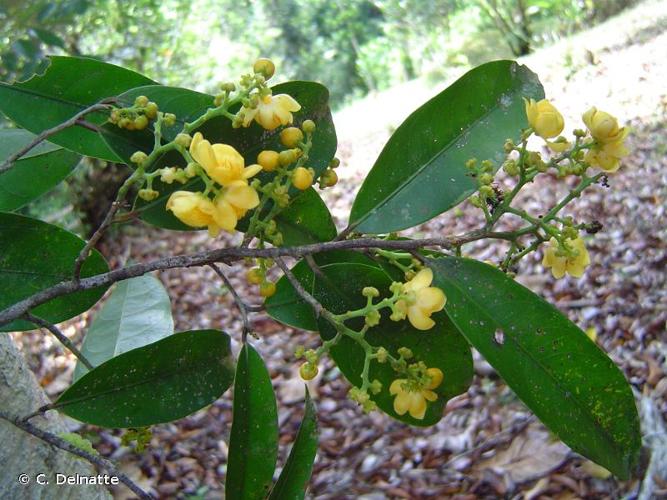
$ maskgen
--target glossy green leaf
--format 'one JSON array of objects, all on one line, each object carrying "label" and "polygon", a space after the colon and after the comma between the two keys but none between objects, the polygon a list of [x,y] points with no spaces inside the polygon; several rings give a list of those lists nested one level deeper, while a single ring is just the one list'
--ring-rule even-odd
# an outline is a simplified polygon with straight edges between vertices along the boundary
[{"label": "glossy green leaf", "polygon": [[[318,174],[324,171],[335,154],[337,143],[335,131],[328,103],[328,90],[323,86],[313,82],[295,81],[273,86],[273,94],[286,93],[294,97],[303,106],[300,112],[293,114],[296,126],[308,119],[315,121],[317,128],[313,136],[313,143],[308,166],[312,167]],[[121,102],[130,103],[139,95],[145,95],[158,104],[161,110],[175,114],[177,118],[177,124],[165,130],[165,137],[170,140],[179,132],[184,124],[192,121],[205,112],[213,103],[212,96],[181,88],[161,86],[146,86],[129,91],[120,97]],[[257,155],[264,149],[282,150],[279,140],[279,129],[268,132],[255,123],[247,128],[233,129],[228,118],[220,117],[208,121],[199,130],[211,143],[220,142],[232,145],[244,156],[247,165],[256,163]],[[153,186],[161,194],[157,199],[150,202],[137,199],[135,207],[145,222],[164,228],[178,230],[192,230],[166,210],[166,203],[172,192],[179,190],[199,191],[204,189],[201,181],[194,179],[184,185],[176,183],[170,185],[162,183],[157,179]],[[127,160],[134,151],[141,149],[148,152],[152,145],[152,139],[147,132],[142,135],[134,132],[125,135],[136,142],[129,146],[127,140],[116,142],[107,137],[109,144],[119,156]],[[155,168],[177,165],[184,166],[184,160],[176,153],[166,155],[156,163]],[[313,228],[312,233],[323,234],[329,231],[328,222]],[[271,174],[264,173],[259,176],[264,182],[271,178]],[[295,201],[300,198],[295,191],[292,196]],[[112,131],[115,127],[108,125],[104,129]],[[318,212],[327,217],[319,206]],[[307,199],[310,204],[314,206],[315,202]]]},{"label": "glossy green leaf", "polygon": [[495,268],[477,261],[451,257],[445,257],[428,262],[435,274],[435,283],[444,290],[448,298],[447,313],[461,332],[498,372],[525,404],[563,441],[575,451],[602,465],[621,478],[627,478],[637,460],[641,441],[637,411],[631,389],[623,374],[600,348],[554,307]]},{"label": "glossy green leaf", "polygon": [[317,417],[315,408],[306,386],[305,414],[289,456],[277,482],[272,489],[268,500],[301,500],[305,497],[305,493],[312,471],[318,445]]},{"label": "glossy green leaf", "polygon": [[[276,284],[276,293],[265,301],[266,310],[271,317],[282,323],[293,327],[311,331],[317,331],[319,327],[318,322],[312,309],[297,293],[286,278],[280,278]],[[347,251],[331,251],[318,254],[313,256],[317,264],[321,267],[339,263],[358,263],[373,267],[379,265],[376,261],[359,252]],[[306,262],[301,262],[292,268],[292,272],[299,281],[308,285],[305,289],[310,290],[314,287],[314,276]]]},{"label": "glossy green leaf", "polygon": [[[162,339],[172,334],[174,327],[169,296],[160,281],[152,275],[144,275],[119,282],[101,309],[96,315],[87,333],[81,350],[83,355],[95,366],[125,352],[144,346]],[[87,367],[78,361],[74,374],[75,381],[88,372]]]},{"label": "glossy green leaf", "polygon": [[[51,128],[65,121],[83,109],[105,98],[116,96],[131,88],[156,83],[151,80],[135,72],[93,59],[77,57],[52,56],[45,74],[35,76],[27,81],[10,84],[0,82],[0,111],[21,127],[35,133]],[[111,161],[119,161],[119,157],[110,149],[99,133],[83,127],[71,127],[50,137],[51,142],[78,153]],[[106,120],[108,115],[104,113],[87,114],[86,120],[95,125],[102,125]]]},{"label": "glossy green leaf", "polygon": [[279,213],[275,219],[278,231],[283,235],[283,246],[296,246],[328,241],[336,237],[337,231],[331,215],[324,202],[314,188],[310,188],[293,198],[289,206]]},{"label": "glossy green leaf", "polygon": [[270,376],[262,359],[252,346],[246,342],[238,358],[234,387],[233,419],[229,445],[229,455],[226,475],[225,492],[226,498],[243,499],[251,500],[265,498],[270,489],[278,451],[278,426],[277,409]]},{"label": "glossy green leaf", "polygon": [[216,330],[200,330],[176,333],[154,343],[126,352],[111,359],[87,373],[62,394],[55,404],[58,409],[75,419],[98,426],[115,428],[142,427],[172,421],[191,414],[218,399],[233,382],[234,362],[231,354],[230,339],[226,333]]},{"label": "glossy green leaf", "polygon": [[503,145],[507,138],[518,139],[521,129],[528,127],[522,97],[541,99],[544,94],[537,76],[527,68],[512,61],[493,61],[471,70],[445,90],[412,113],[395,132],[385,146],[358,193],[350,215],[350,227],[361,233],[384,233],[413,227],[442,213],[461,202],[476,189],[476,183],[468,174],[465,163],[469,158],[490,159],[497,169],[504,158]]},{"label": "glossy green leaf", "polygon": [[[395,322],[389,320],[386,310],[379,325],[369,330],[365,337],[372,346],[382,346],[395,356],[399,347],[408,347],[413,351],[417,360],[423,361],[430,367],[440,368],[444,375],[444,382],[436,391],[439,396],[437,402],[429,403],[424,420],[413,419],[409,414],[397,415],[393,409],[393,398],[388,391],[391,382],[399,377],[388,364],[371,363],[369,375],[371,380],[377,378],[383,385],[383,390],[372,398],[381,410],[398,420],[417,426],[430,426],[442,419],[442,412],[446,401],[467,389],[472,377],[472,360],[468,344],[443,312],[432,315],[437,325],[427,332],[414,329],[407,320]],[[303,261],[297,264],[293,270],[299,282],[331,312],[340,313],[364,307],[367,300],[360,293],[365,286],[372,286],[380,290],[381,296],[390,296],[389,287],[393,280],[401,280],[400,273],[391,273],[371,260],[361,264],[359,256],[352,257],[352,262],[345,262],[346,256],[355,252],[339,252],[335,263],[330,255],[328,264],[318,261],[323,276],[316,277],[308,265]],[[278,282],[276,295],[266,302],[267,311],[273,318],[291,325],[310,329],[314,326],[325,340],[331,338],[335,332],[325,320],[315,321],[312,312],[306,314],[308,306],[293,292],[287,291],[291,286],[284,277]],[[360,386],[365,353],[356,342],[344,336],[335,347],[331,348],[330,354],[346,378],[355,386]],[[364,324],[351,322],[350,326],[359,329]],[[316,259],[328,254],[322,253]]]},{"label": "glossy green leaf", "polygon": [[[85,243],[75,235],[59,227],[34,219],[10,213],[0,213],[0,311],[43,290],[73,277],[74,262]],[[54,299],[33,309],[32,313],[51,323],[56,323],[66,320],[87,310],[99,300],[108,287],[102,287],[78,292]],[[82,267],[81,276],[86,277],[109,271],[106,261],[97,251],[93,251]],[[0,327],[0,331],[30,330],[36,328],[32,323],[22,320],[17,320]]]},{"label": "glossy green leaf", "polygon": [[[68,176],[80,160],[81,156],[44,141],[14,163],[11,169],[0,174],[0,211],[12,211],[19,208],[50,190]],[[35,136],[30,132],[20,129],[1,129],[0,134],[0,163],[31,142]]]}]

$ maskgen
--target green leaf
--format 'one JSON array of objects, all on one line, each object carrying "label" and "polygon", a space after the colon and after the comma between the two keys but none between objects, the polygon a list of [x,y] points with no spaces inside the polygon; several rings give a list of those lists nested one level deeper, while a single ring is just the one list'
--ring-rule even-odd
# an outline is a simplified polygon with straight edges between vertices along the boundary
[{"label": "green leaf", "polygon": [[[313,146],[310,153],[308,166],[314,169],[318,175],[324,171],[335,154],[337,143],[335,131],[328,103],[328,90],[323,86],[313,82],[295,81],[273,86],[273,94],[288,93],[302,105],[302,110],[294,114],[294,122],[298,125],[308,118],[316,122],[317,128],[313,136]],[[138,95],[145,95],[158,104],[162,111],[173,113],[177,116],[177,124],[165,130],[165,137],[170,140],[180,131],[185,123],[193,121],[213,105],[213,96],[181,88],[155,85],[132,89],[118,98],[127,104],[132,103]],[[219,117],[208,121],[198,130],[212,143],[220,142],[231,145],[243,155],[247,166],[256,163],[258,154],[264,149],[284,150],[279,140],[280,129],[268,132],[255,123],[247,128],[234,129],[229,118]],[[172,192],[179,190],[199,191],[204,189],[201,181],[196,178],[183,185],[178,183],[164,184],[157,179],[153,186],[161,195],[150,203],[137,198],[135,205],[143,220],[159,227],[176,230],[194,230],[181,222],[166,209],[166,203]],[[152,136],[145,131],[143,135],[133,132],[124,140],[116,142],[111,137],[106,137],[110,147],[127,162],[133,152],[140,149],[148,153],[152,147]],[[166,155],[156,163],[155,168],[177,165],[186,166],[180,154],[172,153]],[[323,234],[330,229],[324,220],[322,225],[314,228],[313,232]],[[263,173],[258,176],[264,183],[271,178],[272,174]],[[118,128],[108,124],[105,129],[111,131]],[[293,200],[301,198],[294,191]],[[320,207],[319,212],[326,217]],[[134,141],[130,146],[129,139]]]},{"label": "green leaf", "polygon": [[226,333],[216,330],[201,330],[176,333],[154,343],[129,351],[110,359],[86,374],[62,394],[55,404],[58,409],[75,419],[95,425],[114,428],[141,427],[172,421],[186,416],[218,399],[233,382],[234,362],[231,355],[230,338]]},{"label": "green leaf", "polygon": [[312,471],[318,445],[318,436],[316,410],[306,386],[305,414],[289,456],[277,482],[272,489],[268,500],[303,500]]},{"label": "green leaf", "polygon": [[[51,56],[49,65],[44,75],[38,75],[24,82],[17,82],[12,85],[0,82],[0,110],[9,118],[20,126],[36,134],[60,124],[87,107],[106,98],[115,96],[131,88],[156,83],[137,73],[117,66],[86,58],[76,57]],[[95,157],[111,161],[119,161],[119,157],[110,149],[98,133],[83,127],[71,127],[48,138],[51,142],[83,155]],[[99,112],[87,115],[86,120],[95,125],[102,125],[109,115]]]},{"label": "green leaf", "polygon": [[[144,346],[162,339],[172,334],[174,327],[169,296],[159,280],[151,275],[144,275],[119,282],[101,309],[96,315],[87,333],[81,350],[83,355],[95,366],[127,351]],[[89,371],[87,367],[78,361],[74,374],[74,382]]]},{"label": "green leaf", "polygon": [[473,260],[450,257],[445,257],[428,262],[435,274],[435,283],[444,290],[448,298],[447,313],[461,332],[498,372],[517,395],[559,438],[574,450],[605,467],[622,479],[627,479],[637,459],[641,441],[637,411],[631,389],[623,374],[599,347],[554,307],[495,268]]},{"label": "green leaf", "polygon": [[536,75],[527,68],[512,61],[493,61],[480,66],[470,71],[445,90],[412,113],[395,132],[385,146],[358,193],[351,212],[349,226],[360,233],[383,233],[410,228],[432,218],[458,204],[476,190],[476,183],[468,174],[464,163],[472,157],[494,161],[496,170],[504,158],[503,145],[507,138],[519,138],[521,128],[528,127],[522,97],[543,98],[543,90]]},{"label": "green leaf", "polygon": [[[383,390],[372,398],[381,410],[398,420],[417,426],[430,426],[442,419],[442,412],[446,401],[468,389],[472,376],[472,360],[468,344],[443,312],[432,315],[437,326],[426,332],[413,328],[407,320],[396,322],[390,321],[388,312],[384,311],[380,324],[368,331],[365,338],[372,346],[382,346],[395,356],[399,347],[408,347],[414,352],[416,360],[424,361],[430,367],[437,367],[443,371],[444,381],[436,391],[439,396],[436,402],[429,403],[424,420],[413,419],[409,414],[400,416],[393,411],[393,398],[388,391],[391,382],[399,377],[388,364],[371,363],[369,375],[371,380],[377,379],[383,384]],[[315,256],[323,275],[316,277],[305,261],[299,262],[292,271],[302,285],[326,308],[336,314],[362,308],[367,304],[361,292],[364,287],[371,286],[379,289],[382,297],[390,296],[389,287],[393,281],[401,280],[400,273],[389,272],[371,259],[352,252],[337,252],[335,257],[327,256],[328,263],[319,260],[330,252]],[[307,315],[307,306],[296,294],[284,276],[278,281],[276,294],[266,302],[267,311],[274,319],[297,327],[318,330],[323,339],[330,339],[336,332],[325,320],[316,321],[311,312]],[[363,349],[352,339],[344,336],[330,351],[331,356],[347,379],[355,386],[360,386],[365,354]],[[358,324],[350,323],[353,328],[360,329],[363,324],[363,318]],[[347,255],[354,255],[350,260],[346,262]]]},{"label": "green leaf", "polygon": [[252,499],[265,498],[270,488],[278,451],[278,427],[277,408],[270,377],[262,359],[252,346],[246,343],[239,355],[234,387],[233,420],[229,444],[229,453],[225,487],[226,498],[243,499]]},{"label": "green leaf", "polygon": [[[75,235],[63,229],[38,220],[10,213],[0,213],[0,311],[62,281],[73,279],[74,262],[85,243]],[[58,323],[86,311],[102,297],[108,285],[56,298],[31,310],[34,315],[52,323]],[[95,249],[82,267],[81,276],[87,277],[109,271],[104,259]],[[17,320],[0,327],[0,331],[34,330],[35,325],[27,321]]]},{"label": "green leaf", "polygon": [[277,228],[283,235],[283,246],[296,246],[329,241],[336,237],[337,231],[331,215],[326,205],[314,189],[310,188],[294,198],[288,206],[275,217]]},{"label": "green leaf", "polygon": [[[14,163],[13,167],[0,175],[0,211],[13,211],[45,193],[55,186],[67,177],[78,163],[80,159],[79,155],[68,151],[47,142],[43,142]],[[0,134],[0,163],[31,142],[35,136],[29,132],[21,129],[1,129]]]}]

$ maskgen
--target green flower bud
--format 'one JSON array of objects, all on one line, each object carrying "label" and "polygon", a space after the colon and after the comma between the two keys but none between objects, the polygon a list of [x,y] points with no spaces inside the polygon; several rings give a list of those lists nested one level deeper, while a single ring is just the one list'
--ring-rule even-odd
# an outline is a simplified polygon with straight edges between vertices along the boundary
[{"label": "green flower bud", "polygon": [[192,138],[189,134],[183,133],[179,133],[174,140],[176,144],[184,148],[188,148],[189,147],[192,140]]},{"label": "green flower bud", "polygon": [[306,133],[312,133],[314,132],[316,128],[316,124],[311,120],[305,120],[302,125],[302,130]]},{"label": "green flower bud", "polygon": [[137,151],[131,155],[130,160],[132,162],[137,164],[141,164],[147,160],[148,156],[144,152],[140,151]]},{"label": "green flower bud", "polygon": [[136,97],[134,102],[135,106],[140,107],[144,107],[149,103],[149,99],[145,96],[141,95]]},{"label": "green flower bud", "polygon": [[362,290],[362,294],[364,297],[371,298],[377,297],[381,294],[380,293],[378,289],[374,287],[364,287]]}]

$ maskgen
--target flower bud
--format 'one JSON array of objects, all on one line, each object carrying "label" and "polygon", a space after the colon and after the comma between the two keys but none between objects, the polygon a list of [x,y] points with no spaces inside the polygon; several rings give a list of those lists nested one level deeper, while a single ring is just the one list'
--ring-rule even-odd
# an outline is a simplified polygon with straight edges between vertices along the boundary
[{"label": "flower bud", "polygon": [[140,151],[137,151],[131,155],[130,160],[132,162],[137,164],[141,164],[147,160],[148,156],[144,152]]},{"label": "flower bud", "polygon": [[488,185],[483,185],[482,187],[481,185],[479,192],[481,196],[487,198],[492,198],[496,196],[492,187]]},{"label": "flower bud", "polygon": [[134,119],[134,126],[136,130],[141,130],[145,129],[148,125],[149,121],[147,117],[144,115],[140,115]]},{"label": "flower bud", "polygon": [[493,181],[493,176],[487,173],[483,173],[479,178],[479,182],[483,185],[488,185],[492,183]]},{"label": "flower bud", "polygon": [[400,356],[406,360],[412,358],[414,355],[410,348],[404,347],[400,347],[397,351]]},{"label": "flower bud", "polygon": [[149,99],[145,96],[144,95],[140,95],[135,98],[134,105],[138,107],[144,107],[149,103]]},{"label": "flower bud", "polygon": [[174,140],[176,144],[184,148],[188,148],[189,147],[192,140],[192,138],[189,134],[183,133],[179,133]]},{"label": "flower bud", "polygon": [[176,117],[174,114],[170,113],[166,113],[163,120],[164,124],[168,126],[173,126],[176,122]]},{"label": "flower bud", "polygon": [[564,121],[562,116],[556,108],[547,100],[543,99],[536,102],[534,99],[526,100],[524,98],[526,114],[530,125],[535,133],[539,136],[545,139],[557,136],[561,133],[564,127]]},{"label": "flower bud", "polygon": [[279,162],[280,156],[278,152],[270,150],[265,150],[260,152],[257,158],[257,163],[262,166],[264,171],[271,172],[275,170],[279,166],[280,160]]},{"label": "flower bud", "polygon": [[156,103],[151,101],[146,104],[145,108],[145,112],[146,116],[150,119],[154,119],[157,117],[158,107]]},{"label": "flower bud", "polygon": [[197,164],[193,162],[189,162],[184,171],[184,172],[187,178],[192,178],[196,176],[197,174]]},{"label": "flower bud", "polygon": [[248,283],[252,284],[257,285],[261,284],[264,279],[264,274],[258,266],[249,270],[246,274],[246,279]]},{"label": "flower bud", "polygon": [[378,325],[380,321],[380,313],[376,310],[371,310],[365,317],[365,324],[370,327],[372,327]]},{"label": "flower bud", "polygon": [[312,133],[314,132],[316,128],[316,123],[315,125],[314,121],[308,119],[303,122],[302,126],[302,130],[306,133]]},{"label": "flower bud", "polygon": [[292,177],[292,182],[293,186],[300,190],[306,190],[312,185],[314,176],[311,170],[303,167],[299,167],[294,170]]},{"label": "flower bud", "polygon": [[303,132],[299,128],[295,127],[290,127],[283,129],[280,133],[280,140],[283,145],[290,148],[296,147],[303,139]]},{"label": "flower bud", "polygon": [[151,189],[140,189],[138,193],[138,196],[142,199],[146,201],[151,201],[155,199],[159,196],[159,192]]},{"label": "flower bud", "polygon": [[264,76],[268,80],[274,75],[275,71],[275,66],[273,62],[269,59],[265,58],[259,58],[254,64],[253,69],[254,73],[260,74]]},{"label": "flower bud", "polygon": [[388,356],[388,352],[384,347],[380,347],[377,351],[376,354],[376,358],[379,363],[385,363],[387,360]]},{"label": "flower bud", "polygon": [[222,84],[221,83],[220,87],[222,91],[227,92],[232,92],[236,90],[236,85],[232,82],[226,82]]},{"label": "flower bud", "polygon": [[296,159],[296,155],[295,155],[293,150],[289,150],[281,151],[279,154],[279,162],[281,166],[285,166],[289,165],[295,161]]},{"label": "flower bud", "polygon": [[326,187],[331,187],[337,184],[338,180],[338,176],[334,170],[328,169],[323,173],[320,179],[321,186]]},{"label": "flower bud", "polygon": [[377,297],[381,294],[380,293],[378,289],[374,287],[364,287],[362,290],[362,295],[365,297],[369,298],[373,298]]},{"label": "flower bud", "polygon": [[261,283],[260,287],[259,292],[262,297],[268,298],[274,295],[276,290],[276,286],[275,283],[268,281],[264,281],[266,282]]},{"label": "flower bud", "polygon": [[317,376],[318,372],[318,367],[308,362],[301,365],[299,372],[302,379],[307,381],[311,380]]}]

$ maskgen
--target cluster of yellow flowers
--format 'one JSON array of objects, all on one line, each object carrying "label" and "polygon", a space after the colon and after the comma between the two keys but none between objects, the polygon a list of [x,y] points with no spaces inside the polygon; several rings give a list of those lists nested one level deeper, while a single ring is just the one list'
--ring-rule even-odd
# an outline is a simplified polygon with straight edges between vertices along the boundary
[{"label": "cluster of yellow flowers", "polygon": [[551,268],[552,275],[557,279],[561,278],[567,273],[574,277],[578,278],[582,276],[586,267],[590,264],[590,259],[589,254],[581,237],[576,238],[568,241],[564,249],[555,238],[551,238],[550,245],[546,250],[541,264],[547,268]]},{"label": "cluster of yellow flowers", "polygon": [[[616,118],[609,114],[592,107],[583,114],[582,118],[593,140],[588,143],[588,150],[583,159],[592,166],[596,166],[607,172],[616,172],[620,166],[620,160],[629,153],[624,142],[630,130],[626,127],[620,127]],[[557,152],[565,151],[571,145],[564,137],[560,136],[554,142],[549,140],[560,135],[564,127],[564,120],[559,111],[546,99],[538,101],[531,99],[525,101],[526,113],[530,126],[537,135],[544,138],[549,148]]]},{"label": "cluster of yellow flowers", "polygon": [[585,159],[590,164],[599,166],[603,170],[607,172],[614,172],[618,170],[621,158],[627,155],[628,151],[624,142],[630,130],[626,127],[620,127],[615,117],[607,113],[593,107],[583,114],[583,121],[590,132],[595,142],[586,154]]},{"label": "cluster of yellow flowers", "polygon": [[167,203],[167,209],[173,212],[178,219],[189,226],[198,228],[207,227],[210,235],[215,236],[222,230],[233,232],[239,219],[243,217],[248,210],[258,206],[259,198],[255,189],[247,181],[262,170],[261,165],[251,165],[246,168],[244,159],[232,146],[224,144],[212,144],[203,138],[202,134],[197,132],[192,139],[189,150],[192,157],[204,170],[209,177],[223,187],[212,200],[206,194],[187,191],[177,191],[172,193]]},{"label": "cluster of yellow flowers", "polygon": [[393,311],[390,317],[393,321],[399,321],[407,317],[410,323],[416,328],[420,330],[429,330],[436,324],[431,318],[432,314],[442,310],[446,303],[446,297],[443,291],[439,288],[430,286],[433,279],[433,271],[429,268],[424,268],[417,273],[410,281],[401,285],[402,291],[406,297],[397,301],[394,306]]},{"label": "cluster of yellow flowers", "polygon": [[393,381],[389,389],[390,394],[395,396],[393,407],[395,412],[399,415],[404,415],[407,411],[413,418],[421,420],[424,418],[427,407],[427,401],[431,402],[436,401],[438,396],[433,390],[440,386],[444,377],[443,372],[437,368],[428,368],[426,371],[426,376],[419,380],[397,379]]}]

